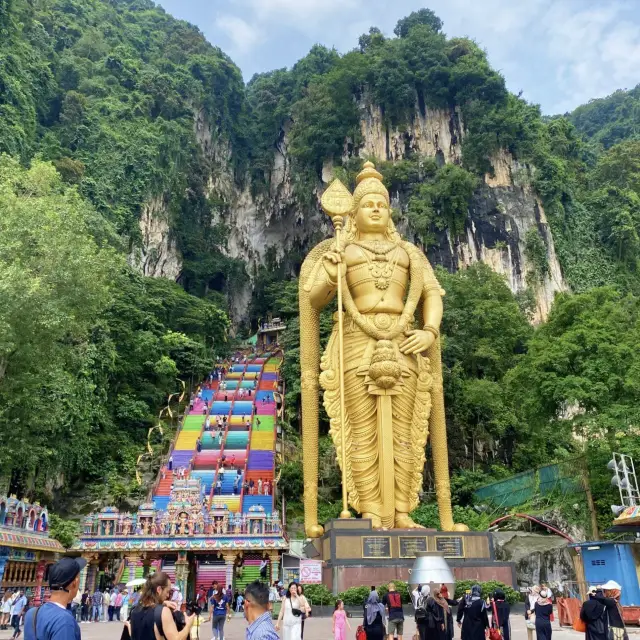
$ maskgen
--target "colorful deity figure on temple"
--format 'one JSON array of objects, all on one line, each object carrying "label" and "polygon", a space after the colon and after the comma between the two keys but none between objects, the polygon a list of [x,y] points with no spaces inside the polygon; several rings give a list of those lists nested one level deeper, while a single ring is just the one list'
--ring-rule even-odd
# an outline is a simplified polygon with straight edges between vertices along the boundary
[{"label": "colorful deity figure on temple", "polygon": [[186,512],[182,512],[179,517],[179,529],[180,535],[185,535],[188,533],[189,527],[188,515]]},{"label": "colorful deity figure on temple", "polygon": [[222,534],[226,535],[228,532],[228,517],[229,516],[225,515],[222,520]]},{"label": "colorful deity figure on temple", "polygon": [[276,510],[274,510],[271,515],[272,523],[272,533],[280,533],[281,528],[280,525],[280,521],[279,512]]}]

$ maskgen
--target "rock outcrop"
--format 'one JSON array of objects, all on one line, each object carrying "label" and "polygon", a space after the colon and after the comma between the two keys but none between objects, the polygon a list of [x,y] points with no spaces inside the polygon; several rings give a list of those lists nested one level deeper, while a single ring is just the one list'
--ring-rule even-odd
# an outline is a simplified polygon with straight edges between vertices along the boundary
[{"label": "rock outcrop", "polygon": [[162,277],[176,281],[181,273],[182,262],[175,245],[172,235],[168,215],[168,208],[164,198],[158,197],[149,200],[142,209],[139,224],[141,236],[141,243],[133,249],[129,257],[129,263],[146,276],[155,277]]},{"label": "rock outcrop", "polygon": [[[464,233],[455,239],[448,233],[440,233],[437,245],[426,249],[431,261],[453,271],[481,262],[487,263],[497,272],[503,275],[512,291],[517,294],[532,286],[537,301],[533,322],[543,321],[549,312],[555,293],[566,289],[543,207],[530,185],[531,169],[518,163],[505,151],[493,158],[494,173],[485,176],[484,183],[475,193],[469,210]],[[297,196],[288,145],[288,130],[284,129],[274,150],[274,159],[268,189],[256,194],[248,186],[239,188],[230,169],[233,151],[228,143],[221,143],[207,123],[204,113],[200,111],[194,117],[196,137],[212,167],[207,190],[222,197],[226,204],[223,221],[229,229],[227,244],[220,250],[231,257],[243,260],[247,265],[247,273],[253,274],[257,265],[264,264],[267,251],[279,261],[289,262],[292,273],[296,267],[292,255],[299,259],[317,240],[331,234],[330,221],[320,212],[319,195],[333,173],[333,162],[326,161],[316,189],[309,202],[302,203]],[[345,159],[354,155],[396,161],[419,154],[436,158],[439,164],[460,163],[462,152],[463,124],[458,110],[431,109],[418,104],[413,122],[404,129],[388,129],[379,107],[364,100],[359,106],[361,114],[361,144],[356,148],[349,140],[345,144]],[[143,241],[133,260],[148,275],[178,278],[180,271],[180,259],[170,238],[170,231],[162,199],[151,200],[144,209],[140,223]],[[525,237],[531,228],[536,229],[546,248],[548,269],[546,273],[534,279],[535,268],[526,252]],[[249,283],[244,292],[234,292],[233,313],[236,320],[242,319],[247,310],[251,294]],[[402,211],[404,205],[401,194],[397,194],[396,203]]]},{"label": "rock outcrop", "polygon": [[577,580],[572,557],[574,553],[567,545],[567,541],[559,536],[537,534],[515,531],[507,532],[493,532],[493,537],[496,560],[514,562],[516,566],[516,573],[519,587],[529,587],[543,583],[553,588],[561,591],[563,586]]}]

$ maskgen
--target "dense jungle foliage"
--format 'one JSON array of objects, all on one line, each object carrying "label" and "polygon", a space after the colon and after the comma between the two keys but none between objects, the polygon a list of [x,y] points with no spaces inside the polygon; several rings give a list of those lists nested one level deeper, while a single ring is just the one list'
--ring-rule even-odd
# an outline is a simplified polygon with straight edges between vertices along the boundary
[{"label": "dense jungle foliage", "polygon": [[[280,487],[289,500],[291,518],[300,515],[302,491],[298,439],[299,375],[296,274],[306,247],[295,247],[281,260],[271,251],[254,272],[227,253],[232,193],[249,192],[259,205],[257,215],[268,209],[276,149],[286,141],[296,210],[313,211],[324,163],[331,159],[335,173],[351,184],[360,167],[361,119],[370,105],[380,105],[385,126],[403,131],[417,115],[445,109],[464,131],[461,164],[444,164],[443,157],[376,158],[412,237],[427,249],[443,231],[454,239],[464,231],[470,202],[482,195],[497,152],[505,149],[523,168],[513,181],[537,194],[546,211],[565,280],[573,292],[559,295],[546,325],[531,327],[531,300],[549,268],[545,239],[533,228],[525,238],[527,256],[534,266],[527,294],[514,297],[501,277],[482,265],[457,274],[437,271],[447,293],[443,323],[445,384],[456,518],[480,529],[491,515],[473,510],[473,488],[535,465],[586,453],[602,527],[610,522],[608,506],[614,499],[604,465],[612,449],[634,454],[637,446],[637,353],[640,229],[640,89],[593,101],[564,116],[542,118],[539,108],[510,93],[480,47],[466,38],[446,38],[439,18],[426,8],[400,21],[391,37],[374,27],[344,56],[319,44],[292,67],[256,76],[245,87],[239,69],[195,28],[171,17],[148,0],[0,0],[0,154],[0,291],[0,427],[6,435],[0,455],[4,478],[13,491],[45,499],[86,494],[120,502],[143,495],[133,482],[134,463],[167,395],[200,378],[216,355],[225,351],[234,294],[252,277],[251,323],[271,312],[286,319],[287,446]],[[171,235],[183,260],[179,284],[139,276],[123,258],[141,245],[140,217],[150,200],[161,201]],[[321,440],[321,520],[339,512],[339,475],[327,435]],[[414,515],[422,524],[437,526],[432,477],[427,467],[422,504]],[[326,338],[332,322],[328,310],[321,319]],[[570,515],[584,525],[585,510]]]}]

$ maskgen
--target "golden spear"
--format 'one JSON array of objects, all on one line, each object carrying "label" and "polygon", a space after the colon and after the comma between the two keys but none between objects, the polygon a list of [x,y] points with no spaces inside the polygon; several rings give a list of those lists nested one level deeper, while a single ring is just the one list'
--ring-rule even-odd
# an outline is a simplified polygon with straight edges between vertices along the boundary
[{"label": "golden spear", "polygon": [[[339,517],[345,519],[352,517],[348,507],[348,498],[346,468],[346,441],[344,371],[343,307],[342,300],[342,266],[339,262],[338,267],[337,290],[339,363],[340,409],[341,431],[341,460],[342,482],[342,495],[343,507]],[[334,227],[336,240],[336,251],[339,255],[342,251],[341,234],[345,217],[353,208],[353,198],[351,194],[339,179],[334,179],[321,198],[321,205],[323,209],[331,218]]]}]

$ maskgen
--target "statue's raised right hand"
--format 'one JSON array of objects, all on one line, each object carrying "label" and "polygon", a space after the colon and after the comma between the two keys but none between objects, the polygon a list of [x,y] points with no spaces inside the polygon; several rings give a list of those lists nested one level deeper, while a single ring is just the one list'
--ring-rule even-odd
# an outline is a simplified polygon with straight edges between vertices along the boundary
[{"label": "statue's raised right hand", "polygon": [[327,275],[332,283],[337,283],[339,268],[343,275],[344,273],[344,254],[336,251],[329,251],[323,255],[323,265]]}]

